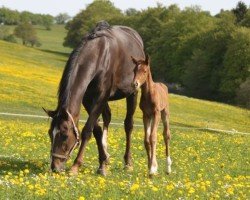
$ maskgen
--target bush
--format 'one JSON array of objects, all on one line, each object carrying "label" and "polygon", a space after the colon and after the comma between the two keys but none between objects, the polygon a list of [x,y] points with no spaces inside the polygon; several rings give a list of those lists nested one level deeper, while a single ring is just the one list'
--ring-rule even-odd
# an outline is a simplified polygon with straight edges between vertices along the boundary
[{"label": "bush", "polygon": [[35,29],[33,28],[32,24],[28,23],[25,22],[20,24],[15,28],[14,33],[15,36],[22,39],[23,45],[27,45],[29,44],[33,47],[35,45],[39,44],[41,47],[41,45],[38,41],[38,40]]}]

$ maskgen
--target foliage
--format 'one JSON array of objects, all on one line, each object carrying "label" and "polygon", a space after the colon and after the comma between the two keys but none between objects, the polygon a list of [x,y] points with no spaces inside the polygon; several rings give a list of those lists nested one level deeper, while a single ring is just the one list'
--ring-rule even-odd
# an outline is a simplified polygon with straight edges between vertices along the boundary
[{"label": "foliage", "polygon": [[0,24],[11,25],[17,25],[19,21],[20,17],[20,15],[18,11],[14,11],[9,9],[5,7],[1,7],[0,10]]},{"label": "foliage", "polygon": [[15,36],[22,39],[22,41],[23,45],[27,45],[29,44],[33,47],[35,45],[39,46],[41,45],[38,40],[35,29],[33,28],[32,24],[25,22],[20,24],[14,29],[14,32]]},{"label": "foliage", "polygon": [[250,28],[250,10],[249,8],[244,18],[240,23],[241,25],[246,27]]},{"label": "foliage", "polygon": [[50,15],[40,14],[36,14],[26,11],[20,12],[3,7],[1,7],[0,10],[0,24],[9,25],[17,25],[20,23],[30,23],[34,25],[43,25],[48,31],[50,28],[53,23],[54,18]]},{"label": "foliage", "polygon": [[94,27],[97,22],[102,20],[104,19],[108,21],[112,18],[120,17],[122,15],[121,11],[114,6],[109,0],[95,0],[94,2],[90,4],[83,10],[79,13],[70,21],[66,24],[66,28],[68,31],[68,33],[65,39],[64,45],[67,46],[72,47],[76,47],[76,45],[80,42],[82,38],[88,31]]},{"label": "foliage", "polygon": [[240,1],[237,3],[236,9],[235,7],[232,11],[235,15],[236,17],[236,22],[239,23],[243,20],[247,12],[247,6],[244,2]]},{"label": "foliage", "polygon": [[246,28],[241,28],[232,33],[232,39],[231,39],[224,57],[224,64],[223,62],[224,68],[223,75],[221,79],[221,85],[220,87],[221,95],[223,95],[225,99],[230,99],[230,100],[235,98],[236,92],[241,84],[246,81],[247,78],[250,77],[250,30]]}]

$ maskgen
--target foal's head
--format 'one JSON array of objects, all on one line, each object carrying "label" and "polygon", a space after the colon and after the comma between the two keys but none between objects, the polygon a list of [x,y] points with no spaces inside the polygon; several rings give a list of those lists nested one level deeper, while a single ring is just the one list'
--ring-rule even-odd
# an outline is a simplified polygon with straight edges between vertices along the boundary
[{"label": "foal's head", "polygon": [[70,113],[64,109],[63,109],[59,111],[49,111],[44,109],[44,110],[52,119],[49,131],[48,131],[51,142],[51,167],[52,171],[59,171],[63,170],[65,162],[68,160],[71,154],[79,142],[79,135],[78,130],[74,121]]},{"label": "foal's head", "polygon": [[146,81],[149,73],[150,72],[149,59],[148,54],[145,59],[145,60],[140,59],[138,60],[131,56],[133,62],[136,66],[134,70],[134,75],[135,73],[133,84],[132,84],[137,91]]}]

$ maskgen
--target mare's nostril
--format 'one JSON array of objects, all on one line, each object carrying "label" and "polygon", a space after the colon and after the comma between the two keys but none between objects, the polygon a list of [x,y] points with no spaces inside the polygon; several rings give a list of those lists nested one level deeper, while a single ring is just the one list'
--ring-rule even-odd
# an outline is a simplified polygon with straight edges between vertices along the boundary
[{"label": "mare's nostril", "polygon": [[135,86],[138,87],[138,83],[136,81]]}]

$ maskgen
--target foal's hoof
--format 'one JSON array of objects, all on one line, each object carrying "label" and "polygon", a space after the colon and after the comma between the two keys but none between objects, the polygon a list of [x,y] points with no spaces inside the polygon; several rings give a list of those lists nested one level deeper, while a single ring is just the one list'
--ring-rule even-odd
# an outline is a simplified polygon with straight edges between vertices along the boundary
[{"label": "foal's hoof", "polygon": [[99,174],[103,176],[106,176],[107,174],[106,170],[104,169],[100,169],[100,167],[97,171],[97,174]]},{"label": "foal's hoof", "polygon": [[124,168],[124,170],[129,172],[132,171],[133,171],[133,166],[131,165],[125,165]]},{"label": "foal's hoof", "polygon": [[149,178],[152,178],[158,175],[158,173],[149,173],[148,177],[149,175]]},{"label": "foal's hoof", "polygon": [[169,175],[171,174],[171,168],[167,168],[166,174]]},{"label": "foal's hoof", "polygon": [[78,167],[76,166],[72,166],[69,172],[71,175],[77,175],[78,173]]}]

